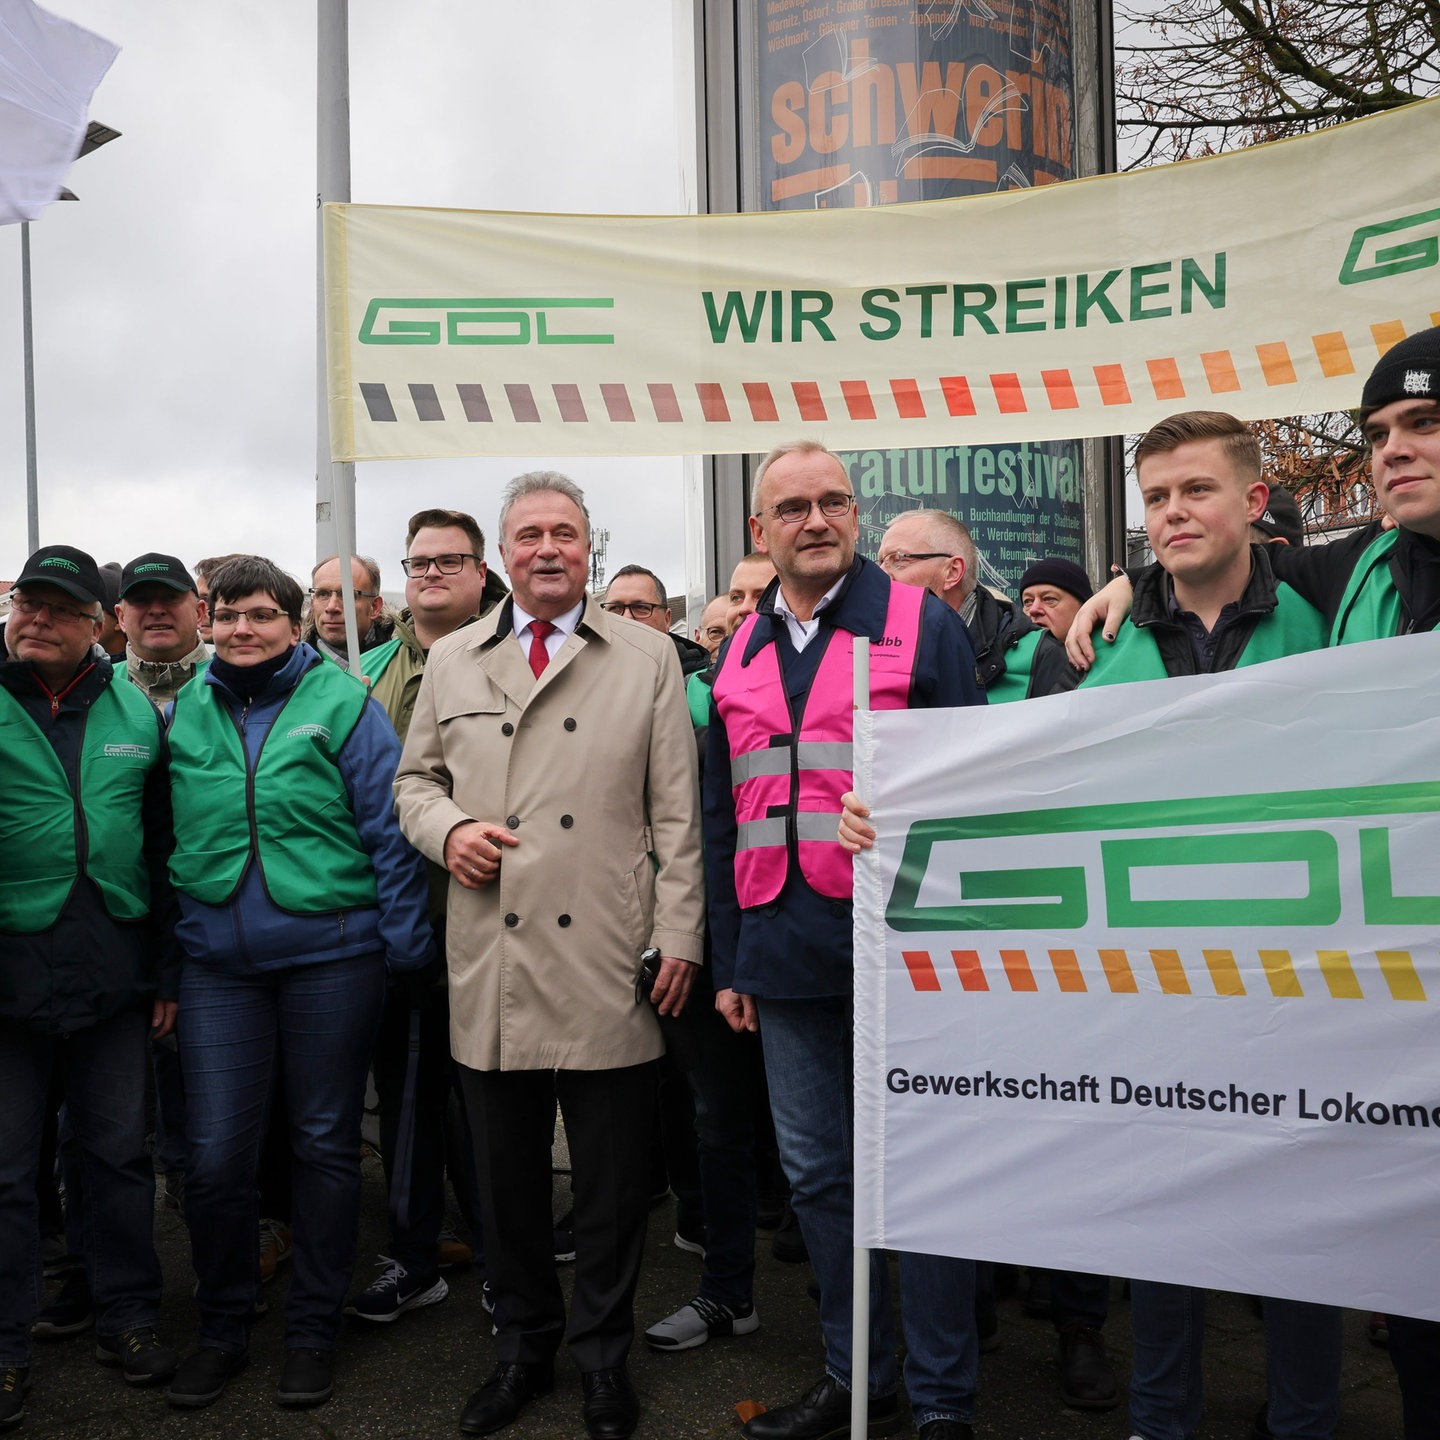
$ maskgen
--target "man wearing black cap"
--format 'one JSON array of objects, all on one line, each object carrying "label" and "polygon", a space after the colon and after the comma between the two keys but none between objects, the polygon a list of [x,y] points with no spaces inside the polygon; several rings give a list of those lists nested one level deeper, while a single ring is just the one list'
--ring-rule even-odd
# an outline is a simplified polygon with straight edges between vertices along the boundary
[{"label": "man wearing black cap", "polygon": [[1048,630],[1057,640],[1062,642],[1080,605],[1094,593],[1086,571],[1072,561],[1059,557],[1046,557],[1033,563],[1022,575],[1020,585],[1022,608],[1032,623]]},{"label": "man wearing black cap", "polygon": [[128,638],[125,672],[157,705],[167,704],[207,661],[210,653],[199,633],[206,611],[194,581],[184,564],[174,557],[150,551],[129,562],[121,573],[118,610],[121,625]]},{"label": "man wearing black cap", "polygon": [[0,948],[6,959],[0,970],[0,1429],[20,1423],[29,1382],[30,1322],[35,1318],[37,1262],[36,1167],[50,1076],[58,1069],[89,1189],[91,1283],[97,1318],[97,1360],[120,1367],[129,1384],[157,1384],[173,1374],[177,1357],[154,1334],[162,1277],[153,1246],[154,1181],[144,1146],[145,1036],[173,1029],[178,962],[166,865],[172,841],[165,741],[158,712],[135,687],[116,683],[109,661],[92,649],[100,633],[103,587],[94,559],[70,546],[49,546],[31,555],[15,585],[5,638],[10,658],[0,662],[0,729],[6,740],[6,803],[0,810]]},{"label": "man wearing black cap", "polygon": [[[1392,347],[1375,366],[1363,388],[1358,422],[1371,450],[1372,478],[1378,503],[1392,524],[1378,521],[1341,540],[1312,548],[1272,545],[1267,551],[1275,575],[1325,614],[1331,646],[1429,631],[1440,625],[1440,329],[1423,330]],[[1389,1317],[1390,1351],[1400,1379],[1407,1440],[1440,1435],[1440,1322],[1393,1315]],[[1082,617],[1068,645],[1077,663],[1091,659],[1090,627],[1103,620],[1106,637],[1114,637],[1123,619],[1129,589],[1115,582],[1096,598],[1102,604]]]},{"label": "man wearing black cap", "polygon": [[[1334,544],[1297,552],[1275,568],[1324,611],[1331,622],[1331,645],[1431,631],[1440,623],[1440,327],[1408,337],[1388,351],[1373,370],[1363,389],[1359,421],[1371,451],[1372,478],[1378,503],[1394,525],[1387,529],[1379,522]],[[1407,1440],[1440,1434],[1440,1322],[1393,1315],[1388,1317],[1391,1355],[1400,1380]]]},{"label": "man wearing black cap", "polygon": [[1259,543],[1303,547],[1306,541],[1304,520],[1294,496],[1282,485],[1270,483],[1265,510],[1251,525],[1252,538]]}]

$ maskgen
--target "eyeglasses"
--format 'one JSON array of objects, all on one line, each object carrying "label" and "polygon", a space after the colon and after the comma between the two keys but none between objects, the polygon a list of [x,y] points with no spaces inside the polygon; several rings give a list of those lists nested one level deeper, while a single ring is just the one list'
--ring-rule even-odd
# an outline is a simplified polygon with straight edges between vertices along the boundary
[{"label": "eyeglasses", "polygon": [[40,601],[16,592],[11,595],[11,609],[27,617],[37,616],[47,609],[54,623],[76,623],[83,622],[94,623],[102,618],[102,614],[59,603]]},{"label": "eyeglasses", "polygon": [[657,602],[601,602],[601,608],[611,614],[625,615],[628,611],[631,617],[642,620],[647,619],[656,611],[662,608]]},{"label": "eyeglasses", "polygon": [[277,619],[288,618],[284,611],[275,607],[253,607],[247,610],[219,609],[213,612],[212,621],[214,626],[234,626],[244,619],[254,626],[262,626],[274,623]]},{"label": "eyeglasses", "polygon": [[958,558],[943,552],[896,552],[889,555],[881,557],[878,563],[884,570],[903,569],[913,563],[925,560]]},{"label": "eyeglasses", "polygon": [[812,509],[818,508],[824,518],[838,518],[846,515],[855,503],[855,497],[851,494],[836,492],[824,496],[815,501],[796,498],[784,500],[758,513],[772,515],[783,524],[792,525],[803,523],[809,519]]},{"label": "eyeglasses", "polygon": [[706,639],[713,641],[717,641],[724,640],[728,634],[728,630],[723,626],[710,626],[704,628],[703,634]]},{"label": "eyeglasses", "polygon": [[[325,605],[334,600],[343,600],[343,590],[337,589],[311,589],[308,593],[314,602]],[[353,592],[357,599],[364,598],[377,598],[380,592],[372,592],[357,590]]]},{"label": "eyeglasses", "polygon": [[478,554],[467,553],[450,553],[433,556],[419,556],[401,561],[402,568],[407,576],[412,578],[424,576],[432,566],[441,574],[454,574],[461,571],[467,559],[474,560],[478,566],[482,558]]}]

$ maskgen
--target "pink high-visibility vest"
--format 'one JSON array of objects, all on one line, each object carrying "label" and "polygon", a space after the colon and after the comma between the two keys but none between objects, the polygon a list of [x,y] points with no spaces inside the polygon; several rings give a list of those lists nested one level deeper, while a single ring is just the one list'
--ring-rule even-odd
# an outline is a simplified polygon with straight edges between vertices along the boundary
[{"label": "pink high-visibility vest", "polygon": [[[793,854],[807,883],[820,895],[849,899],[853,886],[852,858],[837,842],[841,795],[853,786],[853,653],[850,633],[827,625],[812,643],[826,645],[799,720],[792,716],[775,644],[766,644],[745,664],[742,659],[756,620],[753,614],[736,630],[713,688],[714,700],[726,728],[731,748],[731,777],[737,824],[735,879],[740,907],[753,908],[769,903],[781,892]],[[883,633],[870,647],[871,708],[906,709],[918,652],[922,608],[926,593],[924,588],[892,583]]]}]

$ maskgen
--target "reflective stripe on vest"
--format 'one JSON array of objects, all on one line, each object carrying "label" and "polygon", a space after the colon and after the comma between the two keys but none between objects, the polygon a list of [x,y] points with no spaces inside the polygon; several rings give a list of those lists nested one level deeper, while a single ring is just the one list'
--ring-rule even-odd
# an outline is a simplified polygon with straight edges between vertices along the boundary
[{"label": "reflective stripe on vest", "polygon": [[80,873],[88,875],[100,891],[107,912],[117,920],[138,920],[150,911],[150,886],[140,838],[145,784],[162,753],[159,713],[136,687],[111,680],[84,713],[79,766],[79,793],[84,819],[83,838],[76,825],[76,795],[49,739],[8,691],[0,690],[0,743],[6,755],[5,805],[0,815],[0,843],[4,844],[5,864],[0,873],[0,930],[38,934],[55,925]]},{"label": "reflective stripe on vest", "polygon": [[[852,860],[837,840],[841,795],[853,785],[853,641],[848,632],[825,626],[812,643],[825,646],[798,725],[792,714],[775,643],[764,646],[745,664],[745,650],[756,623],[752,615],[736,631],[712,690],[731,745],[731,775],[737,824],[735,871],[737,896],[743,909],[766,904],[780,894],[793,855],[805,880],[822,896],[849,899],[853,886]],[[924,588],[891,584],[883,636],[870,646],[871,708],[906,708],[918,654]]]},{"label": "reflective stripe on vest", "polygon": [[1332,629],[1329,643],[1333,646],[1395,636],[1400,633],[1403,611],[1402,603],[1391,572],[1390,559],[1399,538],[1399,530],[1388,530],[1381,533],[1363,552],[1350,575]]},{"label": "reflective stripe on vest", "polygon": [[357,831],[353,810],[337,758],[368,702],[364,685],[332,663],[322,662],[308,668],[272,720],[252,772],[239,726],[209,684],[190,684],[177,695],[170,732],[172,791],[176,842],[170,865],[171,881],[179,891],[204,904],[224,905],[236,892],[253,855],[258,861],[267,895],[282,910],[303,915],[374,906],[377,892],[373,866]]},{"label": "reflective stripe on vest", "polygon": [[[1324,617],[1287,584],[1276,584],[1276,608],[1258,620],[1234,668],[1239,669],[1294,654],[1325,648]],[[1113,645],[1097,645],[1095,661],[1082,683],[1084,688],[1169,677],[1162,654],[1148,627],[1138,627],[1126,620]]]}]

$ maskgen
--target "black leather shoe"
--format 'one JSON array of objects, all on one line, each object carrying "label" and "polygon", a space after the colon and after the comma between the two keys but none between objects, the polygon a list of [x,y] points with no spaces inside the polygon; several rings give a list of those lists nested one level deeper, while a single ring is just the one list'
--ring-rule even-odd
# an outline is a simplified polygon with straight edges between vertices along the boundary
[{"label": "black leather shoe", "polygon": [[236,1353],[222,1351],[214,1347],[202,1347],[181,1362],[171,1382],[166,1398],[173,1407],[189,1409],[204,1408],[220,1397],[230,1379],[243,1370],[248,1362],[248,1354],[243,1351]]},{"label": "black leather shoe", "polygon": [[315,1348],[287,1348],[281,1377],[277,1389],[277,1403],[288,1408],[305,1408],[325,1403],[333,1393],[334,1354],[332,1350]]},{"label": "black leather shoe", "polygon": [[1078,1410],[1101,1411],[1114,1408],[1119,1403],[1119,1388],[1115,1374],[1107,1357],[1103,1335],[1094,1328],[1075,1323],[1060,1329],[1058,1339],[1058,1364],[1061,1396],[1065,1405]]},{"label": "black leather shoe", "polygon": [[[850,1435],[851,1393],[827,1374],[798,1401],[754,1417],[741,1430],[747,1440],[839,1440]],[[867,1399],[867,1432],[870,1437],[887,1436],[899,1428],[901,1418],[898,1396],[892,1394]]]},{"label": "black leather shoe", "polygon": [[467,1435],[485,1435],[501,1429],[513,1422],[532,1399],[550,1392],[554,1382],[552,1362],[534,1363],[511,1362],[498,1364],[481,1388],[472,1396],[462,1412],[458,1428]]},{"label": "black leather shoe", "polygon": [[950,1419],[938,1418],[921,1426],[918,1431],[918,1440],[973,1440],[973,1428],[967,1423]]},{"label": "black leather shoe", "polygon": [[589,1440],[627,1440],[634,1432],[640,1415],[640,1404],[624,1368],[613,1368],[582,1373],[583,1404],[582,1413]]}]

